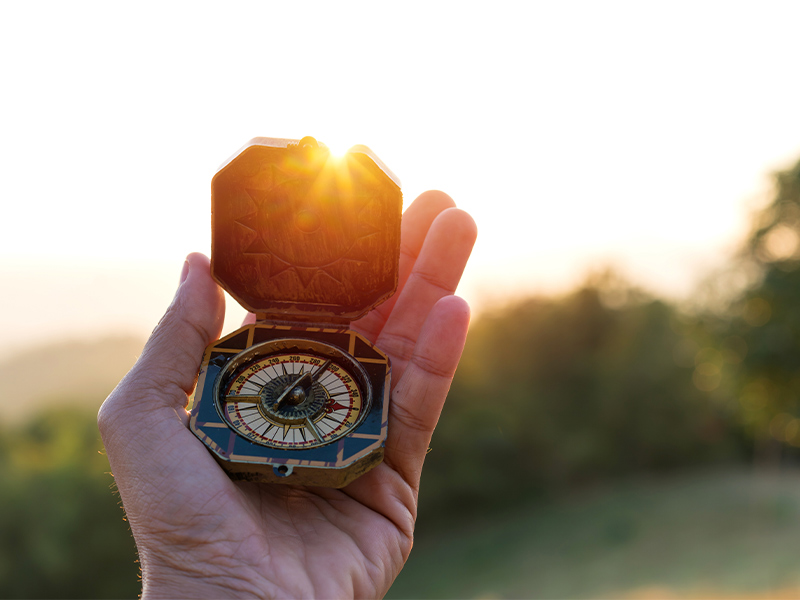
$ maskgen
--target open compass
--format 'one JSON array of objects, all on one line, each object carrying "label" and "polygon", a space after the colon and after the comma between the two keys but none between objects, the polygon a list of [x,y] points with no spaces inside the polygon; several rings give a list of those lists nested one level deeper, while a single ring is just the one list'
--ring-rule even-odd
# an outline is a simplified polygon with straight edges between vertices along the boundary
[{"label": "open compass", "polygon": [[381,462],[387,429],[390,368],[388,357],[348,325],[392,295],[396,289],[402,197],[397,179],[367,147],[356,146],[338,160],[312,138],[293,140],[255,138],[220,169],[212,181],[212,276],[241,304],[256,315],[256,321],[209,345],[204,356],[189,425],[231,477],[250,480],[341,487]]}]

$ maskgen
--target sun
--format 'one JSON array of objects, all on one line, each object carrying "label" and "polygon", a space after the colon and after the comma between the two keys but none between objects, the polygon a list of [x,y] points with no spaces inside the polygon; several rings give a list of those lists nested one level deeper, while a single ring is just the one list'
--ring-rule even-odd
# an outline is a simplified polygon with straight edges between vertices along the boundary
[{"label": "sun", "polygon": [[321,143],[326,146],[334,158],[342,158],[355,144],[345,138],[327,137],[321,140]]}]

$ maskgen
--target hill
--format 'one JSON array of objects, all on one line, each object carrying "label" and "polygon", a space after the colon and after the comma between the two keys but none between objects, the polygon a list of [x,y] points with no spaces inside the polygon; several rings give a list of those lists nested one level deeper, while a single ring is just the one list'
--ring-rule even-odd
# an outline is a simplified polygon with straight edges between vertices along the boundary
[{"label": "hill", "polygon": [[51,406],[78,406],[96,410],[134,363],[143,348],[144,341],[138,338],[125,336],[106,338],[94,341],[62,341],[23,352],[4,360],[0,364],[0,423],[18,423]]}]

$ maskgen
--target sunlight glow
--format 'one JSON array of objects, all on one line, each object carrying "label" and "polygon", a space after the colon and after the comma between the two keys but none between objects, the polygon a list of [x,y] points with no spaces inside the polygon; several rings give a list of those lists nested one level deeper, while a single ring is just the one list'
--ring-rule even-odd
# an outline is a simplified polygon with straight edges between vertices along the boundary
[{"label": "sunlight glow", "polygon": [[[343,20],[339,7],[254,4],[223,11],[197,6],[185,28],[186,12],[174,6],[154,21],[148,12],[108,8],[125,26],[108,29],[67,7],[51,6],[45,21],[26,3],[9,3],[0,10],[0,50],[20,58],[3,71],[7,88],[24,91],[4,98],[0,163],[4,165],[4,213],[0,225],[0,256],[22,300],[0,320],[6,341],[23,335],[103,331],[140,322],[139,315],[157,318],[172,295],[186,253],[210,250],[209,181],[221,163],[255,135],[297,140],[312,135],[339,159],[356,143],[370,147],[401,181],[405,208],[425,189],[442,189],[474,217],[481,233],[458,292],[478,310],[523,294],[566,292],[595,269],[609,266],[647,290],[671,297],[687,297],[698,282],[723,264],[750,230],[749,214],[771,190],[768,173],[792,163],[800,153],[800,127],[796,118],[797,81],[785,75],[795,66],[794,29],[800,10],[794,3],[660,8],[625,0],[610,7],[584,2],[578,22],[572,8],[556,3],[528,3],[491,9],[492,19],[504,27],[486,28],[486,13],[431,4],[422,20],[414,10],[382,7],[354,10]],[[764,258],[781,261],[800,255],[800,232],[780,228],[764,238]],[[269,48],[292,48],[292,61],[271,61],[268,76],[263,73],[264,23],[275,23]],[[37,319],[51,309],[52,288],[73,301],[71,323]],[[139,297],[116,265],[133,265]],[[321,58],[332,46],[343,60],[337,69]],[[100,298],[111,304],[106,321],[94,317]],[[315,229],[315,215],[303,213],[300,226]],[[295,24],[303,27],[305,43],[298,44]],[[50,95],[53,85],[64,91],[56,102]],[[144,31],[149,38],[146,48],[137,43]],[[210,30],[218,42],[206,44]]]},{"label": "sunlight glow", "polygon": [[336,158],[340,158],[344,156],[354,144],[351,142],[344,141],[340,139],[332,138],[334,139],[323,139],[318,141],[326,146],[329,150],[332,156]]}]

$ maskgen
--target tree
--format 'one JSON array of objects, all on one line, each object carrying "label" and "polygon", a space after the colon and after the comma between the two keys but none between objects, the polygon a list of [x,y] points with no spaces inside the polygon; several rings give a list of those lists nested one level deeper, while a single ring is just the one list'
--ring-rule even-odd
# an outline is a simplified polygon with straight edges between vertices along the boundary
[{"label": "tree", "polygon": [[767,449],[771,446],[769,439],[800,447],[800,268],[800,160],[791,167],[773,174],[774,190],[773,199],[758,215],[737,262],[737,268],[755,270],[758,274],[757,281],[731,304],[731,333],[741,339],[746,352],[737,381],[742,422],[750,433]]}]

